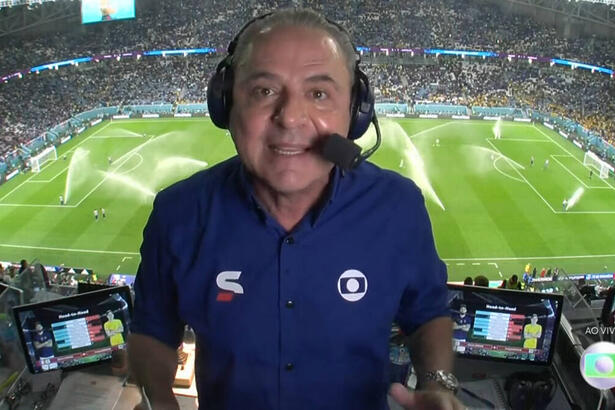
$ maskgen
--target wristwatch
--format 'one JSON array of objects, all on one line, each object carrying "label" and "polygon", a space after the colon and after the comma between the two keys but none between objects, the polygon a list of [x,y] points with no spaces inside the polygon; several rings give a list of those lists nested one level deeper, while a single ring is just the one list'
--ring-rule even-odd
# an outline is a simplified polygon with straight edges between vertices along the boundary
[{"label": "wristwatch", "polygon": [[452,373],[441,370],[436,370],[425,373],[425,377],[427,380],[434,381],[446,389],[450,391],[454,394],[456,394],[459,388],[459,384],[458,380]]}]

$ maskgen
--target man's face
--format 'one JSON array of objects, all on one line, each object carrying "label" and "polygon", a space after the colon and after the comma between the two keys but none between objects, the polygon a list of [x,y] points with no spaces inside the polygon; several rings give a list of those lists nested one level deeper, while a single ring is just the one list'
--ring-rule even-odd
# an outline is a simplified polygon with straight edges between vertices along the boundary
[{"label": "man's face", "polygon": [[467,312],[467,308],[465,306],[461,306],[459,310],[460,316],[465,316],[465,315]]},{"label": "man's face", "polygon": [[246,167],[255,178],[255,188],[264,188],[277,194],[287,195],[321,190],[327,183],[332,164],[321,157],[318,150],[325,136],[335,133],[346,136],[349,131],[351,82],[342,52],[337,45],[324,31],[303,27],[279,27],[258,36],[255,40],[244,64],[237,67],[233,92],[233,105],[230,115],[230,130],[238,152]]},{"label": "man's face", "polygon": [[41,333],[43,332],[43,326],[39,323],[38,322],[35,326],[35,331],[40,334]]},{"label": "man's face", "polygon": [[531,318],[531,323],[535,325],[536,323],[537,325],[538,320],[537,316],[533,315]]}]

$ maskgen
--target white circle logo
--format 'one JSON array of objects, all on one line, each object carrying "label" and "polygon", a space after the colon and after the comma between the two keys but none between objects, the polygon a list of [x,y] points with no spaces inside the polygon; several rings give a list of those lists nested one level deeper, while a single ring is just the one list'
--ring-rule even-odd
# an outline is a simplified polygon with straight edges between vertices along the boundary
[{"label": "white circle logo", "polygon": [[615,344],[608,342],[597,342],[588,347],[581,356],[580,365],[581,374],[587,383],[598,389],[605,390],[615,387]]},{"label": "white circle logo", "polygon": [[338,280],[337,286],[339,294],[346,300],[350,302],[355,302],[363,298],[367,291],[367,285],[368,287],[367,279],[363,273],[353,268],[342,273]]}]

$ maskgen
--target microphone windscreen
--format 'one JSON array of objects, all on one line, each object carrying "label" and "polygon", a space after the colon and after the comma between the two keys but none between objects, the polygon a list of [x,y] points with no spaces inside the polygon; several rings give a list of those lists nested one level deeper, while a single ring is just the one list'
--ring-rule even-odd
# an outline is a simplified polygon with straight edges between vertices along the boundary
[{"label": "microphone windscreen", "polygon": [[359,164],[360,160],[361,147],[356,144],[351,140],[345,138],[338,134],[333,134],[327,137],[322,148],[322,154],[324,158],[345,170],[350,170]]}]

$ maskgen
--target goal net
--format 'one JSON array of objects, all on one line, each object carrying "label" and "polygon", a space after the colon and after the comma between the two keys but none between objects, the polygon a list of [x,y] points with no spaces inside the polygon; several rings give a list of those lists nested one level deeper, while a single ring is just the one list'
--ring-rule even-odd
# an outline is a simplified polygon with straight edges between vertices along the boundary
[{"label": "goal net", "polygon": [[40,172],[41,166],[46,162],[52,160],[57,160],[57,152],[55,146],[52,146],[45,149],[40,153],[30,158],[30,165],[33,172]]},{"label": "goal net", "polygon": [[611,172],[615,172],[613,167],[604,161],[599,158],[596,154],[590,151],[587,151],[584,156],[583,164],[586,166],[592,167],[598,171],[599,171],[600,178],[608,178],[609,169]]}]

